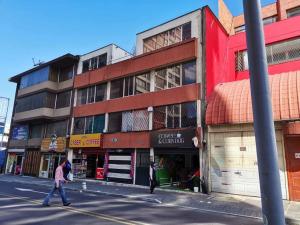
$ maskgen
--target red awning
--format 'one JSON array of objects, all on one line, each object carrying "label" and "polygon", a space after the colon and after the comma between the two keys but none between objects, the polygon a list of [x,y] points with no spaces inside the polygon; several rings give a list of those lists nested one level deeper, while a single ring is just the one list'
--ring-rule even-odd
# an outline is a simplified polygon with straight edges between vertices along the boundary
[{"label": "red awning", "polygon": [[[249,123],[253,122],[252,104],[250,90],[250,81],[248,79],[239,81],[224,83],[217,85],[208,101],[208,104],[206,114],[206,122],[208,125],[227,124]],[[300,119],[300,71],[295,71],[293,72],[285,73],[269,76],[271,96],[272,98],[273,115],[275,121]]]}]

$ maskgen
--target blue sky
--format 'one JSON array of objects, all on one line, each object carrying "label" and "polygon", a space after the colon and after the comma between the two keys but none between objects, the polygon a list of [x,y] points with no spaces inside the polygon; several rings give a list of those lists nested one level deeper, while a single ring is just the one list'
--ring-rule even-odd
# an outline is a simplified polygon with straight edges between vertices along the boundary
[{"label": "blue sky", "polygon": [[[10,97],[12,106],[15,90],[15,85],[8,82],[8,78],[33,67],[32,58],[36,60],[47,61],[57,57],[66,53],[79,54],[83,54],[110,43],[115,43],[127,50],[131,51],[135,42],[135,34],[149,28],[205,5],[209,5],[217,13],[217,0],[122,0],[53,0],[49,1],[33,0],[0,0],[0,96]],[[224,0],[234,15],[242,14],[242,0]],[[274,0],[262,0],[263,5],[274,2]],[[12,108],[10,107],[9,116]]]}]

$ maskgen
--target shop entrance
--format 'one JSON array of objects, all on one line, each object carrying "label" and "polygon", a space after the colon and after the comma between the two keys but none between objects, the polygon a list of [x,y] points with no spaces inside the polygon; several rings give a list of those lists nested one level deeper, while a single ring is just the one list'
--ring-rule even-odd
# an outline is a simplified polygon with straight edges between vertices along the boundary
[{"label": "shop entrance", "polygon": [[198,178],[191,180],[192,176],[199,171],[199,153],[197,149],[155,149],[155,162],[157,166],[157,179],[160,186],[170,186],[175,188],[184,189],[190,189],[192,190],[194,186],[199,186],[199,180]]},{"label": "shop entrance", "polygon": [[83,153],[79,151],[78,152],[74,152],[73,157],[73,169],[74,177],[79,178],[88,178],[95,179],[96,177],[96,172],[97,168],[104,168],[104,161],[105,156],[104,152],[102,153],[91,153],[85,152]]}]

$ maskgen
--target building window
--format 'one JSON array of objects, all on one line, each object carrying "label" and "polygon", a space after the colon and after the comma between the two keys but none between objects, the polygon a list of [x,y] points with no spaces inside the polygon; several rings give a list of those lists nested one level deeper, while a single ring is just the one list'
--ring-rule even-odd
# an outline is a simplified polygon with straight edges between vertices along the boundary
[{"label": "building window", "polygon": [[59,82],[61,82],[72,79],[73,77],[73,66],[67,66],[69,67],[61,68],[60,69],[59,78]]},{"label": "building window", "polygon": [[191,22],[190,22],[188,23],[187,23],[169,30],[156,35],[148,38],[144,39],[143,44],[143,49],[144,53],[152,51],[167,46],[186,40],[190,39],[191,37]]},{"label": "building window", "polygon": [[78,117],[80,118],[75,118],[74,121],[74,126],[73,133],[76,134],[84,134],[85,128],[85,117]]},{"label": "building window", "polygon": [[[296,38],[298,39],[293,39],[273,44],[266,45],[266,49],[267,61],[269,65],[287,62],[300,59],[300,38]],[[245,51],[237,52],[236,55],[236,71],[241,71],[248,70],[248,55],[246,49]]]},{"label": "building window", "polygon": [[196,62],[194,61],[190,61],[192,62],[183,63],[182,66],[182,74],[183,78],[182,79],[182,85],[186,85],[196,83]]},{"label": "building window", "polygon": [[287,16],[288,18],[300,15],[300,7],[298,7],[291,9],[287,10]]},{"label": "building window", "polygon": [[147,93],[150,92],[150,73],[144,73],[146,74],[139,75],[135,77],[135,94]]},{"label": "building window", "polygon": [[87,90],[88,94],[87,99],[87,103],[94,103],[95,101],[95,86],[90,86],[92,87],[88,87],[88,92]]},{"label": "building window", "polygon": [[57,94],[56,105],[57,110],[59,108],[69,107],[70,106],[71,96],[71,92],[70,90],[68,91],[62,92]]},{"label": "building window", "polygon": [[177,65],[155,71],[155,91],[157,91],[180,86],[195,83],[196,81],[196,62],[194,61],[190,61],[192,62],[189,62]]},{"label": "building window", "polygon": [[40,108],[51,108],[53,109],[55,105],[55,94],[47,92],[42,92],[40,93],[28,96],[22,98],[16,99],[16,103],[15,111],[16,113],[21,112],[28,111]]},{"label": "building window", "polygon": [[273,23],[277,21],[277,16],[273,16],[265,18],[263,20],[263,25],[265,25]]},{"label": "building window", "polygon": [[42,124],[39,124],[35,125],[31,125],[30,128],[30,137],[31,139],[36,138],[43,138],[43,134],[44,134],[43,130],[43,126]]},{"label": "building window", "polygon": [[122,128],[122,112],[118,112],[114,113],[110,113],[109,116],[108,128],[108,132],[120,132]]},{"label": "building window", "polygon": [[105,115],[98,115],[94,116],[85,117],[75,118],[74,121],[74,126],[73,133],[76,134],[84,134],[99,133],[103,133],[105,124]]},{"label": "building window", "polygon": [[183,42],[185,40],[191,39],[191,22],[187,23],[182,26],[182,38]]},{"label": "building window", "polygon": [[102,84],[96,85],[96,90],[95,101],[97,102],[106,100],[107,86],[106,82],[105,84]]},{"label": "building window", "polygon": [[234,28],[235,34],[242,32],[246,31],[245,30],[245,25],[242,25]]},{"label": "building window", "polygon": [[65,121],[60,121],[47,124],[46,135],[47,138],[49,138],[54,134],[58,136],[59,137],[65,137],[67,135],[68,127],[68,120],[63,120]]},{"label": "building window", "polygon": [[30,73],[21,77],[20,85],[20,89],[21,89],[35,85],[49,80],[50,68],[48,65],[47,67],[45,67]]},{"label": "building window", "polygon": [[122,132],[134,131],[138,131],[149,130],[149,112],[146,110],[138,110],[134,111],[122,112]]},{"label": "building window", "polygon": [[85,120],[85,134],[88,134],[93,133],[93,123],[94,117],[92,116],[88,116],[90,117],[86,117]]},{"label": "building window", "polygon": [[189,102],[187,103],[179,104],[164,106],[156,107],[154,108],[153,121],[153,129],[177,128],[194,127],[196,127],[197,123],[197,117],[196,102]]},{"label": "building window", "polygon": [[98,116],[94,116],[93,131],[93,133],[103,133],[105,125],[105,115],[96,115]]},{"label": "building window", "polygon": [[120,79],[112,81],[111,82],[110,99],[118,98],[123,97],[124,81],[123,77],[122,79]]},{"label": "building window", "polygon": [[135,77],[132,76],[124,78],[124,96],[130,96],[134,94],[134,78]]},{"label": "building window", "polygon": [[77,92],[77,105],[76,103],[77,107],[79,105],[86,104],[87,100],[87,96],[88,88],[82,88],[84,89],[79,89]]},{"label": "building window", "polygon": [[91,58],[82,62],[82,73],[86,72],[90,70],[93,70],[98,69],[107,65],[107,53],[106,53],[99,56]]}]

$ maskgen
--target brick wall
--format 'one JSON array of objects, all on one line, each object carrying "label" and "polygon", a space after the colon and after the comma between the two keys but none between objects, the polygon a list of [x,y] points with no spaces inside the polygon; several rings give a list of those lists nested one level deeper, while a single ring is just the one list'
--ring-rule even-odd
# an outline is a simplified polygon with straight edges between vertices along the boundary
[{"label": "brick wall", "polygon": [[[265,18],[277,15],[279,20],[283,20],[287,18],[286,10],[294,8],[300,5],[300,0],[278,0],[278,1],[272,4],[267,5],[262,8],[262,17]],[[229,34],[234,34],[234,28],[244,25],[245,21],[244,20],[244,16],[243,14],[233,17],[231,13],[228,9],[226,5],[223,0],[218,0],[219,8],[219,19],[221,23]]]}]

